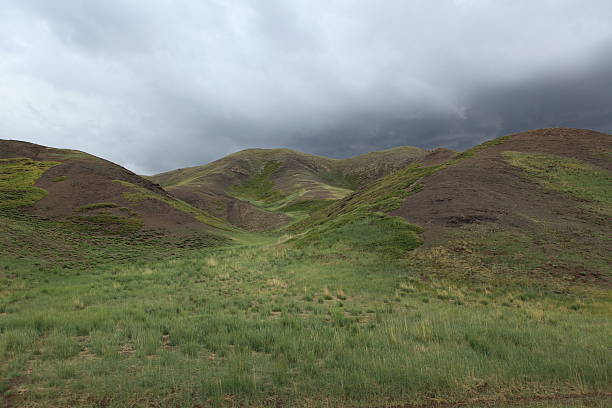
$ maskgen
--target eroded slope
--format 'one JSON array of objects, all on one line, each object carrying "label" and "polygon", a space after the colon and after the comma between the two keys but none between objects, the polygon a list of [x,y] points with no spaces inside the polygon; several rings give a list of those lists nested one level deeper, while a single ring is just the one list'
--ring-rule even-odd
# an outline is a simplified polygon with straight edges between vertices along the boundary
[{"label": "eroded slope", "polygon": [[[302,153],[287,149],[250,149],[235,153],[207,165],[177,170],[156,175],[150,178],[181,199],[244,228],[255,230],[273,229],[288,223],[292,218],[305,216],[316,209],[346,196],[359,186],[363,186],[424,156],[427,151],[410,147],[401,147],[340,160]],[[292,214],[296,208],[301,209]]]}]

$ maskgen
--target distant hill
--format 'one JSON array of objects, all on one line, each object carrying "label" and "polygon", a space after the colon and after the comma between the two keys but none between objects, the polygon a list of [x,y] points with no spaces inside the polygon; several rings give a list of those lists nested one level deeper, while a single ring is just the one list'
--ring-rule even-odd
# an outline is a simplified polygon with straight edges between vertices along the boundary
[{"label": "distant hill", "polygon": [[426,156],[427,150],[411,147],[398,147],[392,149],[370,153],[346,159],[333,159],[299,152],[287,149],[250,149],[238,152],[206,165],[176,170],[149,177],[174,195],[199,208],[203,209],[240,227],[256,231],[280,227],[291,220],[287,213],[303,214],[324,206],[349,194],[354,190]]},{"label": "distant hill", "polygon": [[50,148],[30,143],[10,140],[0,140],[0,210],[25,212],[32,215],[57,220],[67,220],[86,229],[108,233],[125,234],[150,229],[181,235],[200,232],[216,232],[232,228],[224,221],[216,218],[175,198],[159,186],[113,163],[79,151]]}]

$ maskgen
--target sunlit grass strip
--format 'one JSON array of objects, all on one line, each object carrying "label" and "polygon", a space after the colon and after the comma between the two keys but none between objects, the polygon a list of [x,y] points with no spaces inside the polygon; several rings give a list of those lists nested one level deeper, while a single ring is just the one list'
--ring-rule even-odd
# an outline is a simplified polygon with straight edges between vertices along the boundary
[{"label": "sunlit grass strip", "polygon": [[50,168],[59,164],[59,162],[45,161],[47,162],[36,161],[26,158],[11,158],[9,159],[0,159],[0,209],[13,209],[28,206],[33,204],[46,196],[47,191],[41,188],[33,186],[34,184],[43,173]]},{"label": "sunlit grass strip", "polygon": [[612,172],[576,159],[541,153],[527,153],[511,151],[507,151],[503,154],[509,163],[524,170],[530,178],[547,188],[569,194],[576,198],[596,202],[604,205],[608,209],[612,209]]}]

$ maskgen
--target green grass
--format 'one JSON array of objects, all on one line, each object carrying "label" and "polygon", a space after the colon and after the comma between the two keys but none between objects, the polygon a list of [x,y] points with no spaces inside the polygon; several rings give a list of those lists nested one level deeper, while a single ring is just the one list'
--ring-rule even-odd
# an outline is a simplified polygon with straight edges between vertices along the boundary
[{"label": "green grass", "polygon": [[8,364],[0,366],[3,387],[13,392],[8,383],[18,381],[23,405],[42,403],[52,406],[186,406],[355,406],[432,401],[463,401],[475,398],[533,397],[573,392],[588,393],[608,390],[612,382],[609,352],[612,329],[612,299],[606,291],[585,292],[578,287],[563,295],[542,286],[530,292],[528,288],[463,286],[460,281],[428,282],[418,278],[417,269],[432,264],[430,260],[392,260],[369,251],[350,250],[340,242],[308,250],[282,245],[207,250],[171,261],[102,267],[89,275],[61,274],[50,279],[43,273],[1,278],[0,355]]},{"label": "green grass", "polygon": [[76,160],[99,161],[103,161],[103,159],[97,157],[77,150],[65,149],[49,149],[47,154],[49,158],[62,161],[67,160]]},{"label": "green grass", "polygon": [[52,179],[53,182],[60,182],[64,181],[68,179],[68,176],[57,176]]},{"label": "green grass", "polygon": [[579,199],[595,202],[603,205],[608,210],[612,210],[612,173],[607,170],[575,159],[546,154],[532,153],[525,153],[508,151],[503,153],[509,163],[523,169],[529,177],[547,188],[565,193]]},{"label": "green grass", "polygon": [[321,178],[330,185],[333,186],[349,190],[354,190],[358,188],[358,177],[354,175],[348,174],[345,169],[333,169],[328,171],[321,174]]},{"label": "green grass", "polygon": [[281,162],[275,160],[265,161],[262,169],[249,178],[248,180],[233,188],[233,193],[239,198],[256,201],[262,201],[265,203],[271,203],[280,200],[284,197],[284,194],[275,188],[273,181],[269,180],[271,175],[280,168]]},{"label": "green grass", "polygon": [[202,233],[180,237],[167,237],[162,233],[143,229],[130,234],[121,234],[109,235],[105,229],[90,225],[78,224],[70,220],[50,220],[24,214],[0,213],[0,276],[11,276],[15,274],[43,274],[49,277],[69,271],[76,273],[95,273],[98,267],[111,264],[118,265],[137,262],[143,259],[153,260],[179,256],[192,251],[196,248],[210,247],[228,244],[229,240],[220,236]]},{"label": "green grass", "polygon": [[407,196],[419,190],[418,180],[439,170],[444,166],[423,167],[418,165],[411,165],[382,179],[368,188],[361,190],[345,199],[316,211],[309,217],[288,226],[287,231],[299,234],[296,239],[301,245],[308,244],[312,245],[325,244],[339,239],[364,250],[381,250],[389,256],[399,256],[421,244],[421,240],[418,235],[420,229],[398,217],[390,217],[384,213],[398,208]]},{"label": "green grass", "polygon": [[400,217],[391,217],[381,213],[353,214],[341,216],[320,226],[313,228],[302,235],[298,236],[292,240],[300,247],[318,247],[341,246],[346,248],[347,252],[359,251],[364,252],[374,252],[385,258],[395,258],[403,256],[409,251],[421,245],[422,241],[419,235],[422,231],[421,228],[410,224]]},{"label": "green grass", "polygon": [[47,194],[46,190],[33,186],[37,179],[48,169],[60,163],[57,162],[46,162],[36,161],[26,158],[13,158],[9,159],[0,159],[0,210],[15,209],[31,205],[43,198]]}]

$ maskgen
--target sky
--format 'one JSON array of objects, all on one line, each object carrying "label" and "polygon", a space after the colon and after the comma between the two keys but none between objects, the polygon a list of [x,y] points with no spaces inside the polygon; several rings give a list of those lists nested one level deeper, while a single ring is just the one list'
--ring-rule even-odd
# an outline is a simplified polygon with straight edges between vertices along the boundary
[{"label": "sky", "polygon": [[283,147],[340,158],[401,145],[411,145],[430,149],[441,146],[461,150],[500,135],[537,128],[560,126],[588,128],[612,133],[612,1],[606,0],[100,0],[0,0],[0,138],[23,140],[50,146],[82,150],[115,162],[143,175],[206,163],[241,149]]}]

